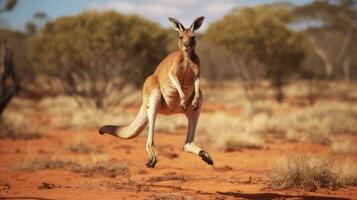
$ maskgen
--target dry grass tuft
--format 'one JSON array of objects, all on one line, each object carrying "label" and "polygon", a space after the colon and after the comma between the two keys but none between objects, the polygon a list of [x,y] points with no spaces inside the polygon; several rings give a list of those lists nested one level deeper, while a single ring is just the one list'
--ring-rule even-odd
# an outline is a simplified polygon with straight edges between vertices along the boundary
[{"label": "dry grass tuft", "polygon": [[340,186],[356,186],[357,184],[357,165],[352,163],[348,161],[347,162],[341,163],[337,166],[335,167],[336,177],[336,184]]},{"label": "dry grass tuft", "polygon": [[[271,113],[251,113],[249,108],[248,112],[243,114],[240,120],[245,122],[244,126],[254,130],[254,132],[261,134],[269,133],[277,137],[284,138],[295,141],[308,141],[321,144],[330,144],[332,135],[341,134],[352,134],[357,133],[357,129],[355,123],[357,120],[357,106],[346,103],[338,102],[334,102],[332,103],[319,103],[311,107],[301,108],[297,110],[293,108],[284,108],[284,105],[275,107],[271,105],[265,105],[261,103],[260,107],[266,107],[275,111]],[[289,114],[284,114],[288,110],[289,110]]]},{"label": "dry grass tuft", "polygon": [[101,152],[98,149],[91,147],[86,144],[85,138],[83,133],[78,133],[75,139],[75,140],[68,144],[66,148],[69,151],[73,153],[80,153],[84,154],[95,153]]},{"label": "dry grass tuft", "polygon": [[0,121],[0,139],[10,138],[11,139],[37,139],[41,137],[41,132],[36,128],[28,124],[28,122],[26,121],[24,116],[18,113],[14,112],[6,112],[3,117]]},{"label": "dry grass tuft", "polygon": [[211,143],[214,147],[216,149],[222,151],[230,152],[231,151],[238,151],[244,149],[244,148],[249,149],[259,149],[263,148],[264,144],[264,140],[259,136],[255,134],[243,133],[235,133],[237,134],[231,133],[227,133],[229,134],[225,134],[221,137],[213,139],[206,138],[205,144],[206,143]]},{"label": "dry grass tuft", "polygon": [[171,181],[180,181],[184,182],[188,180],[187,179],[185,176],[181,175],[164,175],[162,176],[157,176],[151,177],[146,181],[150,182],[154,182]]},{"label": "dry grass tuft", "polygon": [[84,143],[72,143],[67,146],[67,150],[68,150],[73,153],[81,153],[86,154],[91,153],[98,152],[97,150],[89,146],[88,146]]},{"label": "dry grass tuft", "polygon": [[264,141],[259,133],[258,135],[254,130],[249,127],[245,126],[243,121],[240,120],[240,118],[235,117],[222,113],[217,113],[210,115],[202,116],[199,123],[199,127],[198,131],[205,134],[199,135],[199,142],[205,145],[218,150],[227,151],[232,151],[241,150],[242,148],[257,149],[261,149],[264,145]]},{"label": "dry grass tuft", "polygon": [[173,193],[169,192],[171,193],[160,193],[152,195],[151,198],[153,200],[191,200],[195,198],[186,195],[182,195],[178,193]]},{"label": "dry grass tuft", "polygon": [[106,161],[100,161],[93,163],[89,164],[75,165],[71,168],[71,171],[78,173],[80,173],[87,177],[91,177],[97,174],[103,175],[107,177],[115,178],[118,175],[125,175],[129,174],[129,169],[127,165],[123,164],[112,164]]},{"label": "dry grass tuft", "polygon": [[74,163],[70,161],[66,161],[60,160],[55,157],[52,157],[47,156],[43,157],[39,157],[27,159],[18,167],[15,168],[17,169],[27,171],[35,171],[49,169],[54,169],[63,168],[74,165]]},{"label": "dry grass tuft", "polygon": [[130,122],[135,116],[135,114],[121,111],[116,108],[114,112],[101,110],[90,104],[78,105],[74,98],[66,96],[59,96],[55,97],[47,97],[41,100],[38,104],[39,109],[46,111],[51,117],[51,122],[50,126],[57,128],[64,129],[77,129],[81,130],[84,129],[97,128],[105,124],[125,124]]},{"label": "dry grass tuft", "polygon": [[334,139],[336,140],[332,140],[331,145],[332,150],[334,153],[341,154],[357,154],[357,148],[354,142],[350,140],[344,139]]},{"label": "dry grass tuft", "polygon": [[14,168],[18,170],[29,171],[34,171],[50,169],[55,169],[64,168],[76,173],[80,173],[87,177],[90,177],[96,175],[102,175],[106,177],[115,177],[118,175],[125,175],[129,174],[129,169],[127,165],[123,164],[111,163],[105,159],[98,160],[95,156],[93,156],[91,162],[87,162],[79,164],[75,162],[66,160],[62,160],[58,159],[54,156],[53,157],[46,156],[42,157],[28,158],[19,166]]},{"label": "dry grass tuft", "polygon": [[174,133],[178,129],[183,128],[187,128],[187,124],[188,122],[186,116],[182,115],[174,115],[170,116],[164,115],[166,116],[158,115],[157,118],[155,126],[155,130],[161,132],[170,133]]},{"label": "dry grass tuft", "polygon": [[334,188],[338,186],[355,185],[357,184],[357,170],[356,166],[351,164],[337,165],[333,165],[333,163],[330,159],[313,157],[311,156],[301,155],[299,156],[295,156],[285,157],[280,160],[273,168],[270,172],[269,177],[271,186],[275,188],[299,188],[304,189],[310,191],[314,191],[320,188],[325,187],[330,187]]}]

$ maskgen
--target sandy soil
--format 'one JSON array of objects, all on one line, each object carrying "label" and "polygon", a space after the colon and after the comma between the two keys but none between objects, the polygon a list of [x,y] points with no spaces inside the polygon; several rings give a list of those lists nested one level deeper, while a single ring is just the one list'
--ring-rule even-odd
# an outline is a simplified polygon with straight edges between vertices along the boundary
[{"label": "sandy soil", "polygon": [[[183,152],[182,147],[185,136],[183,130],[175,134],[156,133],[156,149],[159,155],[159,161],[154,169],[149,169],[145,167],[147,156],[145,149],[145,140],[144,136],[131,140],[122,140],[107,136],[101,136],[95,130],[87,131],[88,141],[92,146],[97,146],[111,162],[124,163],[129,167],[130,173],[112,177],[99,174],[94,174],[88,177],[71,171],[67,169],[54,169],[31,172],[15,171],[14,166],[19,165],[30,156],[52,155],[57,154],[59,159],[82,160],[91,159],[91,155],[70,153],[63,146],[76,137],[76,132],[66,131],[56,131],[50,133],[42,139],[25,141],[21,140],[0,140],[0,196],[4,199],[156,199],[167,197],[179,199],[183,196],[195,199],[310,199],[352,199],[357,198],[357,187],[339,188],[335,190],[325,189],[312,192],[308,192],[297,190],[285,190],[277,191],[269,188],[266,173],[275,160],[283,154],[292,152],[310,153],[324,155],[331,153],[329,148],[321,145],[298,143],[287,143],[283,141],[270,141],[263,150],[245,150],[238,152],[210,152],[215,162],[214,167],[208,166],[197,156]],[[44,183],[55,184],[53,189],[38,189]],[[343,157],[334,157],[338,160]]]},{"label": "sandy soil", "polygon": [[[321,155],[329,155],[338,161],[347,158],[341,155],[332,155],[329,146],[306,143],[295,143],[274,139],[268,139],[265,148],[258,150],[244,150],[236,152],[227,152],[209,151],[215,162],[215,166],[208,166],[197,156],[183,152],[182,148],[185,138],[185,130],[179,130],[174,134],[170,134],[157,132],[155,136],[155,147],[159,157],[159,161],[154,169],[150,169],[145,166],[148,156],[145,150],[145,134],[131,140],[121,140],[108,135],[102,136],[98,134],[96,130],[84,131],[87,143],[91,146],[101,150],[98,154],[87,154],[71,153],[66,149],[66,145],[77,138],[80,131],[56,130],[49,130],[42,138],[35,140],[16,140],[6,139],[0,140],[0,199],[152,199],[255,199],[259,200],[272,199],[357,199],[357,187],[348,187],[333,189],[322,189],[312,192],[297,190],[275,190],[269,187],[267,173],[270,168],[280,156],[292,153],[307,153]],[[104,157],[111,163],[127,165],[130,172],[115,176],[98,173],[88,175],[73,172],[69,169],[52,169],[29,172],[17,170],[16,167],[21,165],[26,159],[47,155],[63,160],[71,160],[79,163]],[[347,157],[357,162],[357,155]],[[51,186],[43,188],[46,184]]]}]

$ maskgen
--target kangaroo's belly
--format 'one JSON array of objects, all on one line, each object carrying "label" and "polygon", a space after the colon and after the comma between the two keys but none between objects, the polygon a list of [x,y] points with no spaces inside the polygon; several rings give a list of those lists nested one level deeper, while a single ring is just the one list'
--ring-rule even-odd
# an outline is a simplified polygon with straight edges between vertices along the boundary
[{"label": "kangaroo's belly", "polygon": [[[182,110],[180,106],[180,102],[181,100],[178,92],[174,85],[171,83],[169,83],[161,87],[161,91],[163,99],[162,100],[160,112],[164,114],[169,114],[178,113],[182,111]],[[180,84],[187,101],[187,105],[191,96],[193,95],[194,91],[194,83],[184,82]]]}]

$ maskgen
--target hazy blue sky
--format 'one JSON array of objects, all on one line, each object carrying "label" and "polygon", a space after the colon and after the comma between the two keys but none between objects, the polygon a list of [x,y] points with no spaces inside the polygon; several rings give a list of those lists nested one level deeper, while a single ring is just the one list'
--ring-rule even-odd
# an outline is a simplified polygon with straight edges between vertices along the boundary
[{"label": "hazy blue sky", "polygon": [[[24,30],[25,23],[32,18],[33,14],[38,11],[44,11],[49,17],[52,20],[65,15],[73,15],[83,11],[92,9],[99,10],[113,10],[124,13],[132,13],[141,15],[149,19],[157,22],[164,26],[168,26],[169,24],[167,17],[172,16],[180,20],[184,25],[188,26],[195,17],[202,15],[206,17],[203,30],[209,22],[214,21],[224,16],[227,12],[236,7],[251,6],[259,4],[278,2],[288,2],[297,5],[305,4],[312,0],[290,0],[285,1],[279,0],[18,0],[18,4],[12,12],[1,14],[1,18],[6,21],[8,25],[15,29]],[[5,0],[0,0],[1,5]]]}]

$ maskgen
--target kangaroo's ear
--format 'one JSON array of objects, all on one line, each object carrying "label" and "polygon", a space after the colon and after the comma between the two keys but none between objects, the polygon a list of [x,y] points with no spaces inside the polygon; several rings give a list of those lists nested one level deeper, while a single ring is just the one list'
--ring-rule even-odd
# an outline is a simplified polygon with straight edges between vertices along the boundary
[{"label": "kangaroo's ear", "polygon": [[174,29],[181,33],[182,32],[185,30],[185,27],[177,20],[175,18],[169,17],[168,19],[171,21]]},{"label": "kangaroo's ear", "polygon": [[191,23],[190,30],[193,32],[198,29],[199,29],[203,22],[204,18],[205,17],[201,16],[197,18],[196,18],[192,24]]}]

